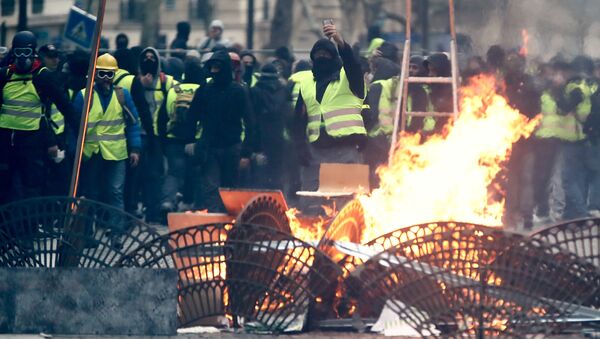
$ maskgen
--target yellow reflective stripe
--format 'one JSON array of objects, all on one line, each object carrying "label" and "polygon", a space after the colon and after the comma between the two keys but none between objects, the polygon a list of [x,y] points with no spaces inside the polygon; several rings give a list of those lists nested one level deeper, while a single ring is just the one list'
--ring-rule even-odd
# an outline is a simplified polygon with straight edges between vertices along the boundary
[{"label": "yellow reflective stripe", "polygon": [[323,114],[324,119],[326,120],[338,117],[345,116],[353,114],[360,114],[361,110],[360,108],[343,108],[345,109],[341,109],[328,112],[324,113]]},{"label": "yellow reflective stripe", "polygon": [[349,120],[345,121],[341,121],[330,123],[327,124],[328,130],[330,131],[334,131],[338,129],[341,129],[351,127],[355,127],[364,128],[362,121],[352,120]]},{"label": "yellow reflective stripe", "polygon": [[10,99],[6,99],[3,103],[4,105],[8,105],[33,108],[38,108],[42,107],[40,103],[38,102],[33,102],[20,100]]},{"label": "yellow reflective stripe", "polygon": [[94,135],[86,136],[86,142],[88,141],[92,142],[99,141],[114,141],[125,140],[126,138],[125,134],[119,134],[117,135]]},{"label": "yellow reflective stripe", "polygon": [[42,113],[38,113],[26,111],[20,111],[4,107],[2,107],[0,111],[0,115],[1,114],[16,116],[28,118],[40,118]]},{"label": "yellow reflective stripe", "polygon": [[88,129],[92,129],[93,128],[102,126],[105,127],[114,126],[118,126],[124,123],[124,119],[118,119],[116,120],[101,120],[92,122],[88,122],[87,127],[88,125]]}]

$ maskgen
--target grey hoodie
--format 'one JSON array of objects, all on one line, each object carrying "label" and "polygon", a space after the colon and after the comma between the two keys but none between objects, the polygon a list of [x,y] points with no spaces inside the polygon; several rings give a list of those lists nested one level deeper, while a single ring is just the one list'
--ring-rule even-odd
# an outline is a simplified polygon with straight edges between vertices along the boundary
[{"label": "grey hoodie", "polygon": [[152,89],[146,89],[145,93],[145,97],[151,114],[154,115],[156,111],[157,106],[154,95],[156,86],[160,79],[161,68],[160,63],[160,56],[158,52],[155,48],[151,47],[146,47],[141,53],[139,57],[140,70],[140,74],[143,75],[147,74],[149,72],[150,68],[148,63],[144,63],[146,53],[149,51],[153,53],[155,57],[156,63],[156,68],[151,71],[154,79],[152,83]]}]

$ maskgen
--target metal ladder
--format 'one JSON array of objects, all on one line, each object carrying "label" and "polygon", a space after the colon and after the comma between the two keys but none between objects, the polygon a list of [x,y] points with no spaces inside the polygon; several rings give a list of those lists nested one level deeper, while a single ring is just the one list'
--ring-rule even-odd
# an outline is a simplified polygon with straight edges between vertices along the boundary
[{"label": "metal ladder", "polygon": [[[449,21],[451,36],[450,47],[451,77],[409,77],[409,68],[411,45],[411,28],[412,6],[412,0],[406,0],[406,37],[401,67],[400,82],[398,88],[398,98],[394,115],[394,127],[391,145],[388,158],[388,165],[391,165],[393,154],[398,143],[399,129],[405,132],[408,117],[457,117],[458,113],[458,83],[459,79],[458,72],[457,53],[455,23],[454,6],[454,0],[448,0],[449,4]],[[452,84],[453,106],[453,112],[407,112],[408,85],[412,83],[429,84]]]}]

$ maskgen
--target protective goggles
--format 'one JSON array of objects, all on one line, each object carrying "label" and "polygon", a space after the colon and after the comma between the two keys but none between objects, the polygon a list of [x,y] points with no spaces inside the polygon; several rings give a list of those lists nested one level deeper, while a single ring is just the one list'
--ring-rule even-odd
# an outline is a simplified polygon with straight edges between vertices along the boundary
[{"label": "protective goggles", "polygon": [[24,47],[26,48],[14,48],[13,51],[15,57],[20,58],[27,58],[33,55],[33,49],[28,47]]},{"label": "protective goggles", "polygon": [[109,80],[114,78],[115,74],[115,72],[114,71],[106,70],[98,70],[97,73],[97,77],[101,79],[107,79]]}]

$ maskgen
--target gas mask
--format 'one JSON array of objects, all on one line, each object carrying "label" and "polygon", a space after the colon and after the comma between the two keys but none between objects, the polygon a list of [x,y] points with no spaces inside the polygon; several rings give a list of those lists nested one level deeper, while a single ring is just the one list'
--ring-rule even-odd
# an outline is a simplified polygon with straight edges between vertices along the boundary
[{"label": "gas mask", "polygon": [[13,54],[15,58],[15,62],[14,63],[16,68],[16,72],[21,74],[30,72],[33,65],[35,55],[33,49],[29,47],[24,47],[20,48],[13,48]]}]

